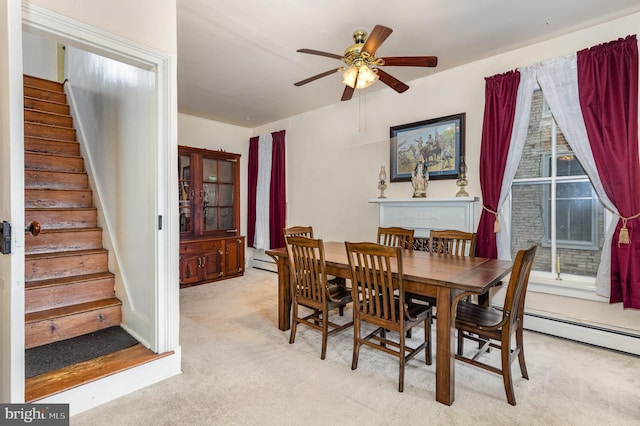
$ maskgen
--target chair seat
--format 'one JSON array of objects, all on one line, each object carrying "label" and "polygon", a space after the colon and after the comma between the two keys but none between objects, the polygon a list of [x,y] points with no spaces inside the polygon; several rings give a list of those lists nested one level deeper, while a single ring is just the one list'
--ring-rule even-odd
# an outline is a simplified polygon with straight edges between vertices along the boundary
[{"label": "chair seat", "polygon": [[409,315],[411,318],[410,322],[421,322],[428,318],[430,314],[431,310],[431,306],[422,304],[408,303],[407,306],[408,306],[407,310]]},{"label": "chair seat", "polygon": [[460,323],[482,327],[493,327],[499,324],[503,318],[503,314],[500,310],[490,307],[481,306],[463,300],[458,303],[456,321]]},{"label": "chair seat", "polygon": [[352,300],[352,288],[340,285],[329,285],[328,288],[330,298],[332,303],[341,304],[346,304]]}]

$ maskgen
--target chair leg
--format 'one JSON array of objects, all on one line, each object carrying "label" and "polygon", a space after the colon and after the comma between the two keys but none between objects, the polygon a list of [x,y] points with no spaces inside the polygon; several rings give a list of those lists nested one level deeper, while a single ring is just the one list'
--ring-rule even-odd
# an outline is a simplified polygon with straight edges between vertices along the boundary
[{"label": "chair leg", "polygon": [[295,337],[297,326],[298,311],[298,307],[296,303],[294,303],[292,308],[291,327],[291,331],[290,336],[289,343],[292,344],[295,342]]},{"label": "chair leg", "polygon": [[327,341],[328,333],[328,314],[327,310],[323,310],[325,311],[322,311],[322,346],[321,359],[324,360],[326,356]]},{"label": "chair leg", "polygon": [[360,345],[359,341],[360,333],[360,320],[355,318],[354,319],[354,335],[353,354],[351,370],[355,370],[357,368],[358,362]]},{"label": "chair leg", "polygon": [[340,316],[344,316],[344,306],[339,306],[339,314]]},{"label": "chair leg", "polygon": [[406,361],[405,354],[405,339],[404,334],[400,333],[399,362],[399,384],[398,391],[403,393],[404,381],[404,369]]},{"label": "chair leg", "polygon": [[457,338],[458,342],[457,349],[457,354],[459,355],[463,355],[464,339],[464,333],[462,329],[458,329],[457,331],[458,333]]},{"label": "chair leg", "polygon": [[522,375],[522,377],[528,380],[529,379],[525,361],[523,341],[523,328],[519,326],[516,330],[516,345],[519,350],[518,357],[520,368]]},{"label": "chair leg", "polygon": [[426,341],[425,350],[425,360],[427,365],[432,365],[432,351],[431,328],[431,315],[425,320],[424,328],[425,332],[425,343]]},{"label": "chair leg", "polygon": [[501,349],[502,367],[502,372],[503,380],[508,402],[511,405],[515,406],[516,402],[514,392],[511,374],[510,358],[510,346],[508,341],[504,342],[503,340]]}]

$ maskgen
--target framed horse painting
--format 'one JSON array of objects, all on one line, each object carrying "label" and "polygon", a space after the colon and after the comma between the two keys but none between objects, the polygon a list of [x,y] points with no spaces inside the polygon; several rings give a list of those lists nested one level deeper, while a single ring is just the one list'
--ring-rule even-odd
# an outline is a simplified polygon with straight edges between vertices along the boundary
[{"label": "framed horse painting", "polygon": [[453,115],[396,126],[390,128],[390,156],[391,182],[411,181],[411,174],[419,162],[421,156],[426,166],[430,180],[449,179],[457,179],[459,175],[459,167],[464,162],[465,152],[465,113]]}]

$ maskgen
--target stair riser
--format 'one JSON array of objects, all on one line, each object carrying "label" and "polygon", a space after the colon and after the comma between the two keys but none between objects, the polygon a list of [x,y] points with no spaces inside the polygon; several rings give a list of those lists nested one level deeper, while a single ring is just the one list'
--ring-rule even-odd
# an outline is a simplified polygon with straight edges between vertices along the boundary
[{"label": "stair riser", "polygon": [[93,311],[46,320],[25,325],[25,346],[27,349],[93,332],[102,329],[120,324],[122,318],[120,306],[115,306]]},{"label": "stair riser", "polygon": [[75,173],[53,172],[38,170],[25,170],[25,188],[28,189],[42,188],[61,189],[88,189],[88,176],[84,173]]},{"label": "stair riser", "polygon": [[74,128],[53,126],[35,123],[25,122],[24,127],[24,133],[25,137],[38,137],[55,139],[69,141],[76,141],[76,131]]},{"label": "stair riser", "polygon": [[28,109],[49,112],[53,113],[66,115],[70,115],[70,109],[68,105],[60,103],[42,100],[34,98],[24,97],[24,107]]},{"label": "stair riser", "polygon": [[43,100],[47,100],[59,103],[65,104],[67,103],[66,94],[60,92],[56,92],[38,88],[36,87],[24,86],[24,96],[26,96]]},{"label": "stair riser", "polygon": [[90,190],[60,190],[38,189],[25,189],[25,208],[62,208],[77,207],[82,208],[87,207],[91,207],[92,203],[92,195]]},{"label": "stair riser", "polygon": [[31,259],[25,258],[25,281],[32,281],[57,278],[96,273],[101,272],[107,272],[108,268],[108,260],[107,251],[99,253],[74,256],[65,256]]},{"label": "stair riser", "polygon": [[84,162],[82,157],[74,157],[54,156],[45,154],[25,153],[25,169],[36,170],[43,170],[65,172],[84,172]]},{"label": "stair riser", "polygon": [[43,139],[31,137],[25,137],[25,151],[50,154],[54,155],[75,156],[81,156],[79,142],[69,141],[58,141],[47,139]]},{"label": "stair riser", "polygon": [[25,234],[25,254],[44,253],[62,251],[85,250],[102,248],[102,232],[100,228],[93,230],[79,230],[64,232],[41,233],[36,236],[29,234]]},{"label": "stair riser", "polygon": [[73,121],[71,117],[67,115],[63,115],[31,110],[25,109],[24,114],[24,120],[27,122],[44,124],[53,126],[66,127],[71,128],[73,125]]},{"label": "stair riser", "polygon": [[97,226],[97,213],[95,209],[81,210],[72,209],[59,211],[55,210],[25,210],[25,223],[29,224],[33,221],[37,221],[41,224],[41,229],[74,228],[88,228]]},{"label": "stair riser", "polygon": [[112,276],[111,278],[98,279],[89,281],[76,282],[40,288],[27,289],[25,293],[25,313],[28,313],[69,306],[76,304],[98,300],[111,298],[115,296],[114,285],[114,280]]},{"label": "stair riser", "polygon": [[23,83],[24,85],[43,89],[56,92],[64,92],[63,84],[55,81],[48,80],[26,75],[23,75]]}]

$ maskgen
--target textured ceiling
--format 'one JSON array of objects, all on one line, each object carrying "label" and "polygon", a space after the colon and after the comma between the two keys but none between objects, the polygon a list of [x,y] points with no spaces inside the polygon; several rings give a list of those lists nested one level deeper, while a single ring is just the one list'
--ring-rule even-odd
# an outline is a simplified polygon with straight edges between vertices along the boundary
[{"label": "textured ceiling", "polygon": [[[340,60],[295,52],[300,48],[308,48],[342,55],[346,47],[353,43],[352,33],[360,28],[369,31],[378,23],[395,30],[378,50],[377,56],[439,56],[438,68],[385,67],[385,71],[410,85],[412,80],[467,63],[542,41],[640,11],[640,0],[399,0],[369,0],[365,2],[347,2],[343,0],[233,0],[177,0],[178,52],[178,112],[217,121],[251,128],[338,102],[344,88],[340,72],[296,88],[292,83],[342,65]],[[366,90],[392,90],[379,81]]]}]

